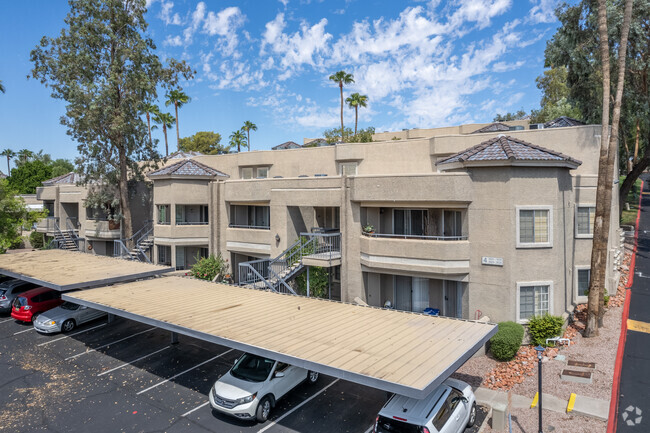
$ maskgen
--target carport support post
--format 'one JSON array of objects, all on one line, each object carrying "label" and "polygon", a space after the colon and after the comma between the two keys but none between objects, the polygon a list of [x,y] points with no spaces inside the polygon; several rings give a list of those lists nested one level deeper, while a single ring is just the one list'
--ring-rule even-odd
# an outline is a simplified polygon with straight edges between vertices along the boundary
[{"label": "carport support post", "polygon": [[310,297],[310,266],[307,266],[307,285],[306,287],[307,297]]},{"label": "carport support post", "polygon": [[171,343],[169,344],[175,345],[173,344],[178,344],[179,340],[178,339],[178,333],[174,332],[171,332]]},{"label": "carport support post", "polygon": [[107,323],[109,324],[113,323],[113,322],[115,318],[114,314],[110,314],[109,312],[107,319]]}]

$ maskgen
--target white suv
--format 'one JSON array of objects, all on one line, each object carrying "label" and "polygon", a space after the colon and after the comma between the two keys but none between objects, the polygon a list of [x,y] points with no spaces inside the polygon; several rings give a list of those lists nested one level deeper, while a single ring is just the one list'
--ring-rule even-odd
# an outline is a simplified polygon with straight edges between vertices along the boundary
[{"label": "white suv", "polygon": [[447,379],[442,384],[426,397],[420,400],[398,395],[394,395],[384,406],[377,417],[374,430],[375,433],[462,433],[466,428],[474,425],[476,418],[476,406],[475,397],[470,385],[459,380]]},{"label": "white suv", "polygon": [[318,373],[266,358],[250,354],[244,354],[225,375],[217,380],[210,392],[209,398],[212,408],[220,412],[242,419],[255,419],[259,422],[267,421],[271,409],[279,399],[305,380],[312,384],[318,380]]}]

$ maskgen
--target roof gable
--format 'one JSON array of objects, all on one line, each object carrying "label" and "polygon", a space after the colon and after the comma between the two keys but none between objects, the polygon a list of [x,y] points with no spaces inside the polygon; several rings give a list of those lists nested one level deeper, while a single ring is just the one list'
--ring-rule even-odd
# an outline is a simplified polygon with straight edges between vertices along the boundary
[{"label": "roof gable", "polygon": [[44,181],[41,183],[45,186],[50,186],[58,184],[74,184],[80,181],[80,178],[78,174],[73,172],[70,172]]},{"label": "roof gable", "polygon": [[574,169],[583,162],[558,152],[535,145],[511,136],[501,135],[483,142],[440,161],[436,165],[456,163],[463,165],[475,163],[496,162],[534,162],[542,164],[549,163],[556,163],[565,164]]},{"label": "roof gable", "polygon": [[563,127],[580,126],[585,125],[583,122],[566,116],[562,116],[547,122],[544,124],[544,128],[552,128]]},{"label": "roof gable", "polygon": [[293,149],[302,147],[302,146],[292,141],[288,141],[273,147],[272,146],[272,150],[276,150]]},{"label": "roof gable", "polygon": [[483,127],[477,130],[472,132],[472,134],[476,133],[495,132],[504,131],[508,131],[510,130],[510,126],[506,124],[500,122],[496,122],[489,125]]},{"label": "roof gable", "polygon": [[154,172],[149,174],[149,177],[178,176],[203,177],[228,177],[228,175],[199,162],[191,159],[186,159],[166,167],[164,167]]}]

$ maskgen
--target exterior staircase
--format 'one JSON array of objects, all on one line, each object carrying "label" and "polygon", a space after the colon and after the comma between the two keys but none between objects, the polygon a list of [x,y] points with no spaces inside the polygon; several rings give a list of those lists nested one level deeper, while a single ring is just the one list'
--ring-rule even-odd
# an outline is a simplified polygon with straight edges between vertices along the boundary
[{"label": "exterior staircase", "polygon": [[[117,257],[129,260],[137,260],[149,263],[151,263],[150,255],[149,253],[154,244],[153,227],[153,220],[146,221],[144,226],[128,239],[118,239],[114,240],[114,257]],[[129,250],[126,245],[131,241],[133,242],[133,247]]]},{"label": "exterior staircase", "polygon": [[60,229],[54,232],[54,238],[58,245],[58,248],[61,249],[73,251],[80,251],[79,240],[80,239],[77,235],[73,230],[60,230]]},{"label": "exterior staircase", "polygon": [[327,260],[331,263],[332,259],[341,257],[340,241],[341,237],[340,233],[323,234],[319,233],[301,233],[299,240],[290,246],[278,256],[272,259],[262,259],[239,264],[239,285],[250,288],[259,289],[265,289],[276,292],[297,294],[288,283],[306,269],[304,259],[312,257]]}]

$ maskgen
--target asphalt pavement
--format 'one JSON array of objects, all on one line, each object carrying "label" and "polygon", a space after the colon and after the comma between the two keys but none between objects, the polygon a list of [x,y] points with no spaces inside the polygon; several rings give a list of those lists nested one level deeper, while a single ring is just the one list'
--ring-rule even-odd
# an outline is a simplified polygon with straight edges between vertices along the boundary
[{"label": "asphalt pavement", "polygon": [[633,284],[628,293],[630,297],[630,302],[627,332],[621,371],[616,429],[618,433],[638,433],[650,431],[650,335],[650,279],[650,176],[643,175],[644,185],[642,193],[639,226],[636,261]]}]

